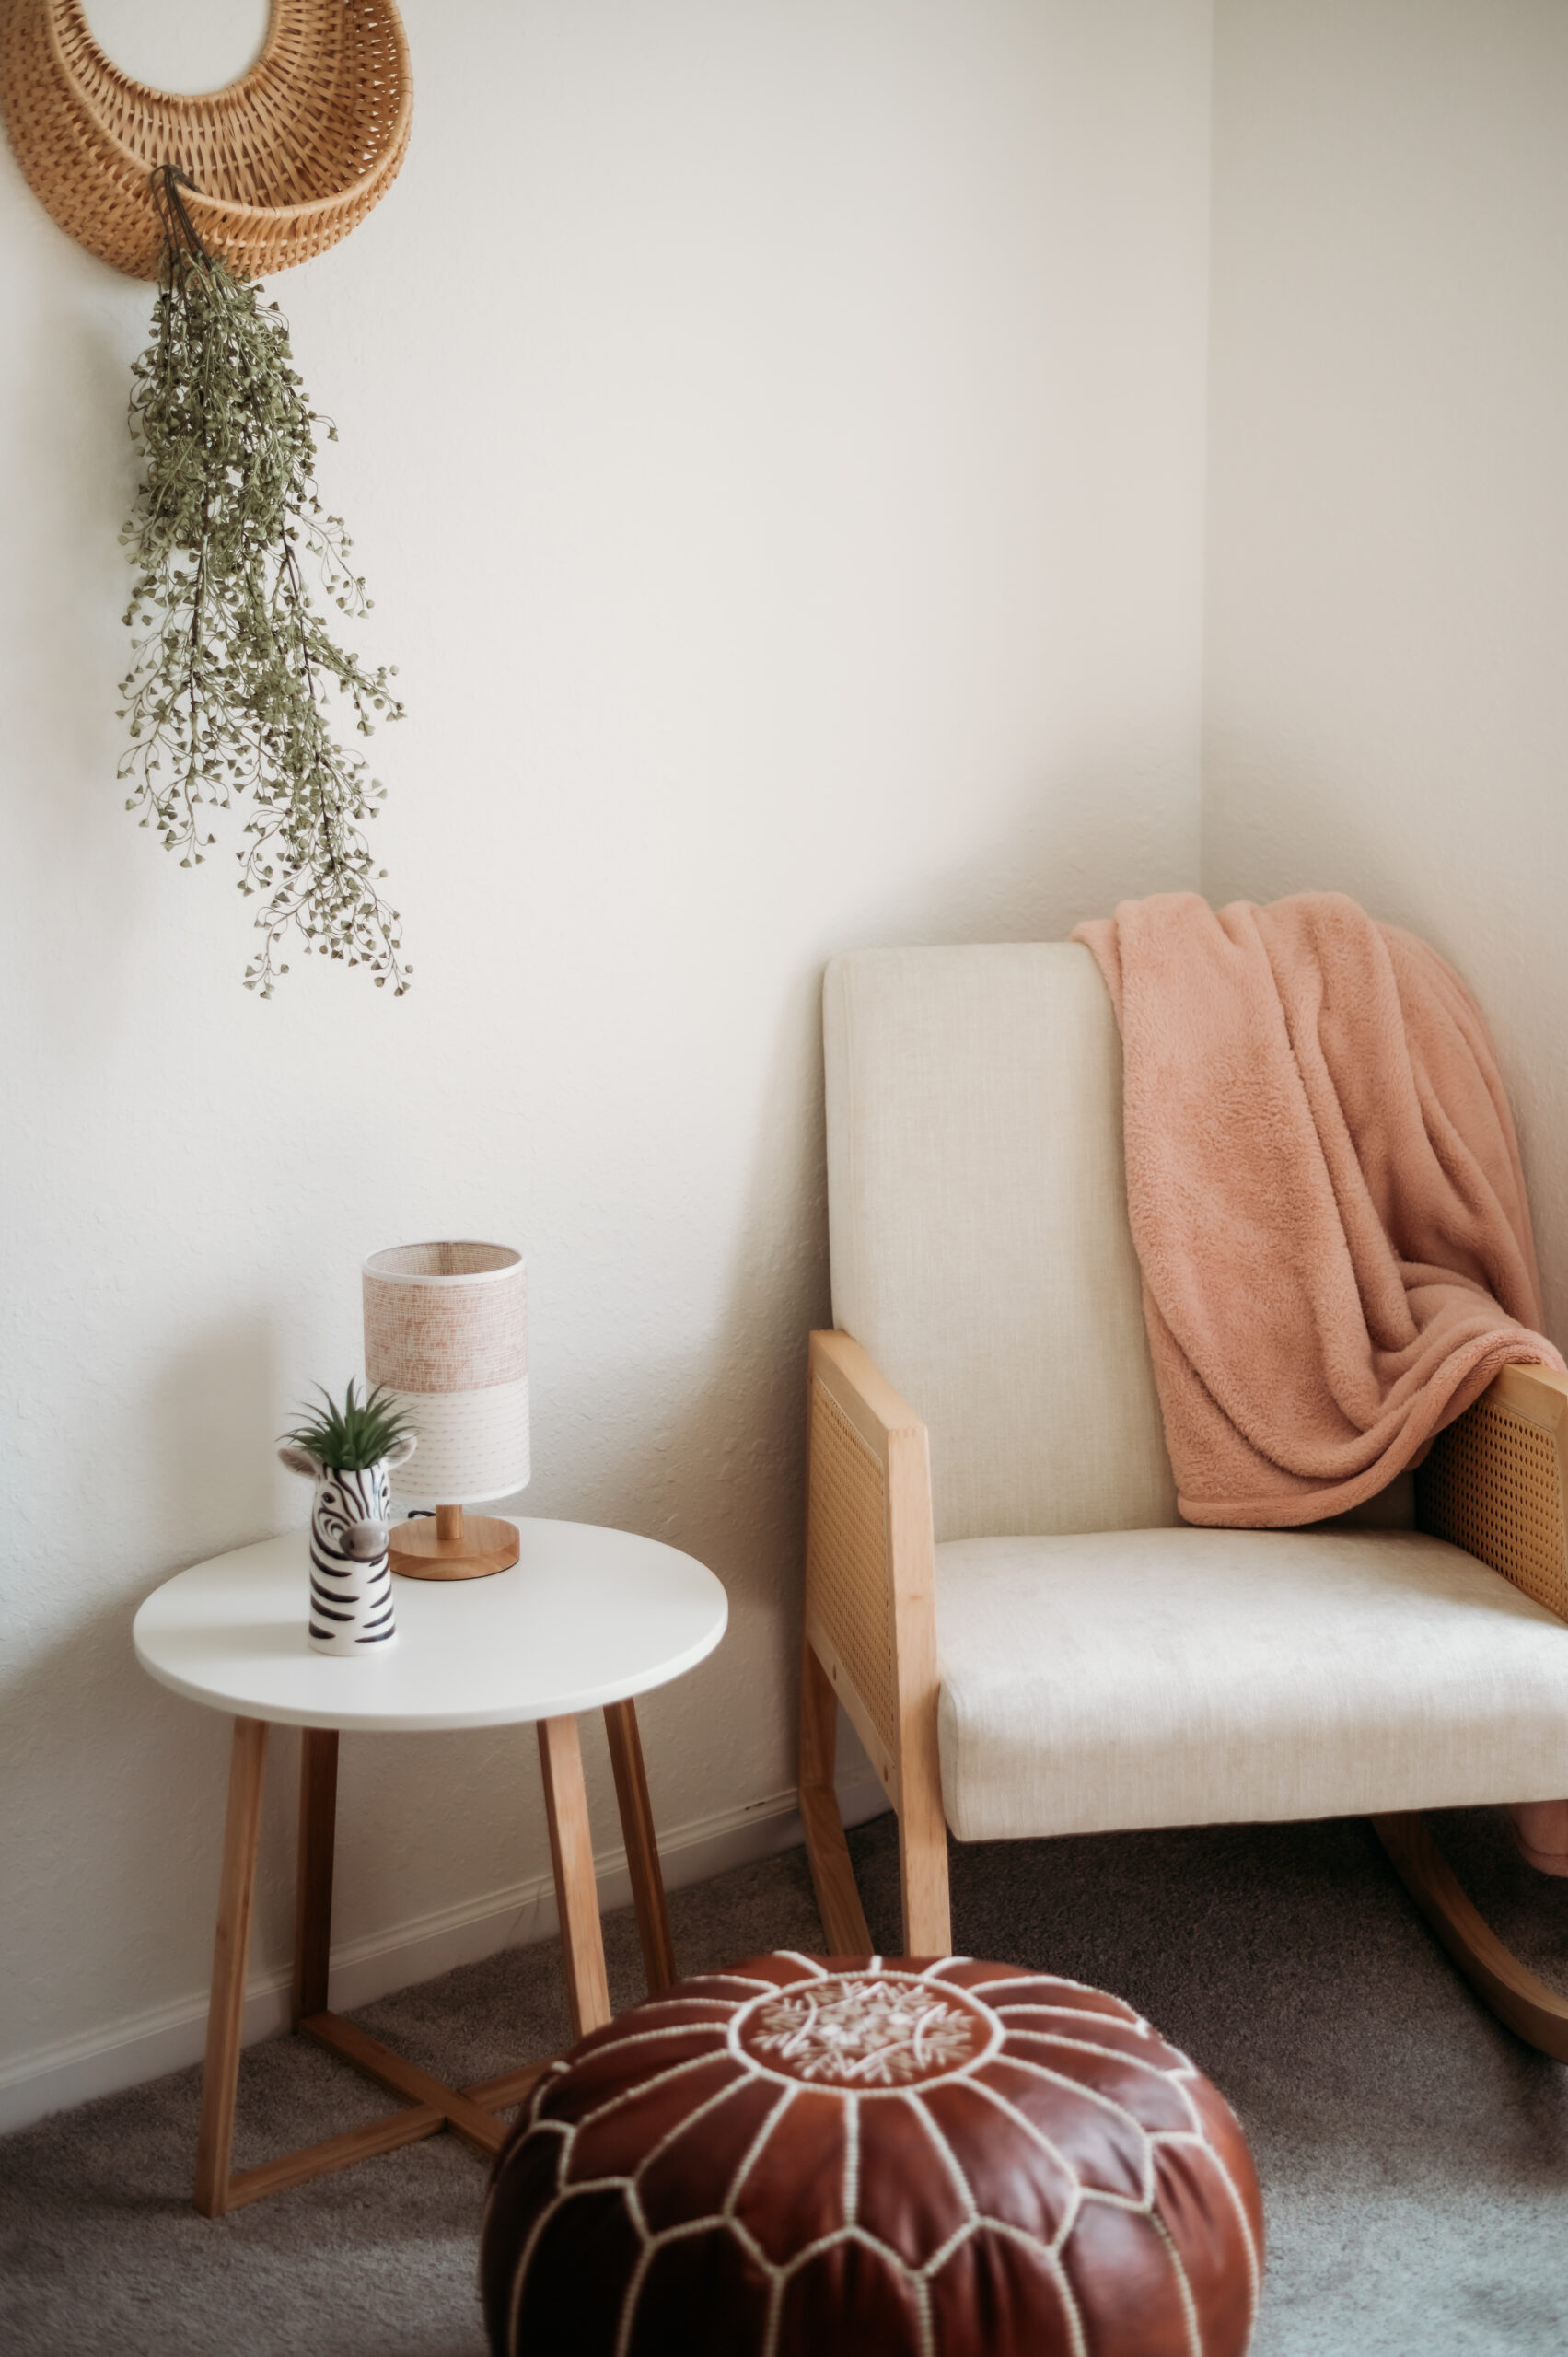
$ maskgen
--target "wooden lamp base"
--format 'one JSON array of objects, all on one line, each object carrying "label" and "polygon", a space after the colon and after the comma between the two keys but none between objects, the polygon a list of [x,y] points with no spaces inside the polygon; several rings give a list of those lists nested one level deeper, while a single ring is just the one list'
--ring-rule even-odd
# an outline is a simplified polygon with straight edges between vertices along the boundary
[{"label": "wooden lamp base", "polygon": [[478,1515],[466,1522],[461,1505],[437,1507],[435,1516],[408,1521],[393,1527],[389,1546],[390,1571],[398,1575],[432,1580],[456,1580],[489,1576],[517,1563],[521,1542],[516,1525],[500,1518]]}]

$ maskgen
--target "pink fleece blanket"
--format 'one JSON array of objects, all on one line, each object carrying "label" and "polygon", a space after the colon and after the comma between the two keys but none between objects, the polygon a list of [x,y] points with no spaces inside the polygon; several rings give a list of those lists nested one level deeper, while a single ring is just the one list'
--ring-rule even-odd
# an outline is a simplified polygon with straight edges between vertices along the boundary
[{"label": "pink fleece blanket", "polygon": [[1564,1366],[1541,1332],[1539,1277],[1515,1132],[1484,1023],[1466,987],[1433,949],[1338,894],[1303,894],[1265,906],[1238,901],[1216,912],[1194,894],[1122,902],[1112,917],[1078,927],[1107,981],[1123,1037],[1126,1183],[1154,1362],[1182,1515],[1196,1525],[1289,1527],[1348,1510],[1385,1486],[1511,1362]]}]

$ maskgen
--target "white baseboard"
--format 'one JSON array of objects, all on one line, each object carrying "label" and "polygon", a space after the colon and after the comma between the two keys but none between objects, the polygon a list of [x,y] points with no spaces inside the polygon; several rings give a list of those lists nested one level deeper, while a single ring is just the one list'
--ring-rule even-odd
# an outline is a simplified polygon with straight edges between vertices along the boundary
[{"label": "white baseboard", "polygon": [[[559,1927],[552,1879],[548,1873],[345,1944],[334,1949],[330,1983],[331,2006],[344,2012],[496,1951],[552,1937]],[[25,2126],[45,2115],[199,2062],[204,2050],[208,1992],[204,1990],[0,2064],[0,2132]],[[659,1833],[660,1854],[667,1888],[679,1888],[795,1846],[804,1839],[793,1789]],[[251,2044],[287,2030],[290,1972],[283,1968],[250,1979],[245,2010],[244,2043]],[[840,1784],[845,1824],[859,1824],[887,1808],[887,1794],[869,1767]],[[605,1911],[630,1904],[631,1891],[623,1848],[595,1854],[600,1906]]]}]

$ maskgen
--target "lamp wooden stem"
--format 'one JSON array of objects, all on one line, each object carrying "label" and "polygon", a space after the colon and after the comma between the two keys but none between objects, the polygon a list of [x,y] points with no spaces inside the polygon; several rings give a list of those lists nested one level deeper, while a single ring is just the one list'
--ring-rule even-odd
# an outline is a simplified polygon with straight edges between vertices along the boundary
[{"label": "lamp wooden stem", "polygon": [[461,1504],[438,1505],[433,1519],[428,1515],[395,1527],[390,1536],[389,1561],[392,1573],[407,1577],[445,1580],[488,1576],[517,1563],[521,1541],[515,1523],[480,1514],[466,1519]]}]

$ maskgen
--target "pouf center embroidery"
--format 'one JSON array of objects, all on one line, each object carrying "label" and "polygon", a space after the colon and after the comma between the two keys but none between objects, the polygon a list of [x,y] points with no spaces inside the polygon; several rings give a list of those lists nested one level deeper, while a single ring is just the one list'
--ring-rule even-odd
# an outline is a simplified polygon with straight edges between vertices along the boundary
[{"label": "pouf center embroidery", "polygon": [[858,2091],[904,2087],[949,2075],[970,2065],[999,2039],[1001,2025],[990,2011],[950,1986],[877,1973],[836,1975],[770,1993],[743,2008],[731,2024],[730,2041],[738,2052],[772,2074],[825,2087]]}]

